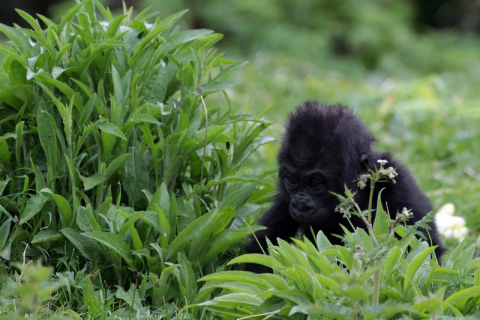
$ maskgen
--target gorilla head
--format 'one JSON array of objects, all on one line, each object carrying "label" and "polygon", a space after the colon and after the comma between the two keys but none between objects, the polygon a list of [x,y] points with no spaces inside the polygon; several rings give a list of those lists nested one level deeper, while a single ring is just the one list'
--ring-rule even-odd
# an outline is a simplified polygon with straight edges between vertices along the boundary
[{"label": "gorilla head", "polygon": [[374,137],[361,121],[346,108],[339,106],[325,107],[313,102],[307,102],[289,117],[286,126],[286,132],[278,158],[280,167],[279,176],[281,193],[290,196],[290,215],[300,224],[317,224],[334,212],[338,200],[331,192],[342,193],[345,185],[352,190],[359,174],[367,172],[368,168],[368,160],[371,153],[371,146],[374,141]]}]

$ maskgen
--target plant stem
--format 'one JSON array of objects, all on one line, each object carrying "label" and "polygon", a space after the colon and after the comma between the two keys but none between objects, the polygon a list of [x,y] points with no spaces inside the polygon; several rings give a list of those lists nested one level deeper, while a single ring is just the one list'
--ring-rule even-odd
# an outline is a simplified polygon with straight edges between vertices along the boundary
[{"label": "plant stem", "polygon": [[201,197],[201,195],[203,187],[204,164],[205,164],[206,152],[207,145],[206,144],[208,137],[208,115],[207,108],[205,102],[203,98],[203,89],[200,87],[199,89],[200,97],[205,114],[205,144],[203,150],[203,155],[201,167],[201,174],[199,187],[200,187],[199,197]]},{"label": "plant stem", "polygon": [[371,183],[370,193],[369,195],[368,212],[368,220],[371,225],[372,219],[372,210],[373,196],[375,185],[375,181],[372,180]]},{"label": "plant stem", "polygon": [[380,267],[380,263],[381,263],[380,259],[377,258],[375,261],[375,267],[378,268],[377,270],[374,274],[374,278],[373,282],[374,284],[373,291],[372,304],[374,305],[378,305],[379,303],[380,283],[380,271],[381,273]]}]

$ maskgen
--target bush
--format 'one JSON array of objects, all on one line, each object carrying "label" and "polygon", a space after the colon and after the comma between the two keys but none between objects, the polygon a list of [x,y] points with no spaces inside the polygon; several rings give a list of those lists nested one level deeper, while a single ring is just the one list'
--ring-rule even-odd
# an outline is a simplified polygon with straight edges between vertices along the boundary
[{"label": "bush", "polygon": [[[240,172],[241,165],[260,146],[272,140],[261,133],[270,125],[258,117],[238,114],[224,90],[234,85],[224,80],[243,64],[224,59],[212,46],[223,37],[207,29],[180,31],[176,24],[186,11],[147,24],[152,15],[145,11],[134,17],[131,9],[116,17],[96,0],[80,1],[63,16],[59,24],[40,16],[47,27],[43,30],[37,20],[19,9],[19,13],[33,29],[13,28],[0,24],[0,30],[10,42],[0,47],[6,58],[0,78],[0,255],[6,262],[43,257],[44,263],[56,267],[57,276],[69,280],[66,301],[95,318],[107,309],[118,310],[119,300],[126,310],[140,312],[146,304],[161,308],[165,314],[176,313],[164,305],[175,302],[177,307],[194,302],[199,286],[195,279],[223,268],[244,237],[253,231],[243,221],[253,221],[274,187],[257,175]],[[210,104],[209,96],[223,92],[223,99]],[[84,295],[83,302],[73,299],[77,294]]]}]

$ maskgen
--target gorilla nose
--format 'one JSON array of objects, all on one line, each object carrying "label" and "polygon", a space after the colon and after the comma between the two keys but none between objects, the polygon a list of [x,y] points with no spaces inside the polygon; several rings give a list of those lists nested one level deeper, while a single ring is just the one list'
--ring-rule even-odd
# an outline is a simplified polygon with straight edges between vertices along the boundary
[{"label": "gorilla nose", "polygon": [[292,200],[291,204],[293,209],[294,209],[297,211],[308,211],[313,209],[314,207],[312,203],[307,202],[300,200]]}]

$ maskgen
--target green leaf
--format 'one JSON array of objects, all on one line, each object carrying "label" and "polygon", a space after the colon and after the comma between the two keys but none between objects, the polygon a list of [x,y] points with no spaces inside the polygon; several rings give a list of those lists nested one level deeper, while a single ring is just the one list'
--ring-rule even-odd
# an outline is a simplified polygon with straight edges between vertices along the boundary
[{"label": "green leaf", "polygon": [[471,261],[474,256],[475,252],[475,244],[471,244],[470,246],[463,250],[457,259],[455,259],[452,269],[455,270],[462,271],[465,267],[469,261]]},{"label": "green leaf", "polygon": [[113,124],[109,122],[101,122],[103,123],[98,123],[97,125],[101,131],[111,134],[120,138],[126,141],[127,141],[127,139],[123,132],[116,126]]},{"label": "green leaf", "polygon": [[129,267],[133,268],[132,260],[129,246],[125,242],[123,238],[116,234],[111,233],[107,232],[85,232],[81,234],[96,241],[107,247],[122,257]]},{"label": "green leaf", "polygon": [[258,275],[254,273],[243,271],[222,271],[202,277],[199,281],[223,281],[228,282],[232,281],[245,282],[255,284],[263,288],[268,288],[268,283],[264,281],[261,277],[263,275]]},{"label": "green leaf", "polygon": [[84,177],[80,175],[79,177],[83,182],[85,191],[87,191],[93,188],[99,184],[105,181],[105,177],[101,174],[99,173],[95,173],[95,174],[89,177]]},{"label": "green leaf", "polygon": [[65,223],[65,226],[70,226],[72,221],[72,210],[70,205],[66,199],[62,196],[58,194],[53,193],[49,188],[45,188],[40,191],[43,193],[49,194],[54,200]]},{"label": "green leaf", "polygon": [[122,167],[126,161],[130,158],[131,154],[132,153],[127,153],[122,155],[121,155],[112,161],[105,170],[104,175],[104,179],[109,179],[111,175],[115,173],[118,169]]},{"label": "green leaf", "polygon": [[405,280],[403,288],[403,292],[405,295],[410,287],[410,284],[417,271],[420,267],[424,261],[435,249],[435,247],[428,247],[414,257],[411,261],[407,268],[407,270],[405,276]]},{"label": "green leaf", "polygon": [[35,235],[31,242],[32,244],[36,243],[40,243],[50,241],[55,241],[59,240],[64,236],[60,233],[56,232],[55,231],[46,229],[47,230],[42,230]]},{"label": "green leaf", "polygon": [[48,181],[50,182],[54,180],[54,176],[60,166],[59,160],[60,160],[59,148],[57,139],[55,131],[56,131],[55,125],[51,119],[51,117],[47,110],[40,106],[37,109],[37,117],[38,133],[41,144],[47,158],[48,170]]},{"label": "green leaf", "polygon": [[[476,297],[480,295],[480,286],[472,286],[472,287],[464,289],[454,293],[446,299],[445,298],[445,303],[455,306],[456,305],[463,301],[463,300]],[[446,307],[446,306],[442,307],[445,311]]]},{"label": "green leaf", "polygon": [[384,239],[387,239],[390,233],[390,219],[383,207],[381,199],[381,194],[384,189],[382,189],[379,193],[377,201],[377,209],[375,215],[375,220],[373,224],[373,231],[376,238],[379,243]]},{"label": "green leaf", "polygon": [[196,39],[200,38],[213,32],[213,31],[206,29],[199,29],[195,30],[187,30],[179,32],[168,38],[166,45],[169,51],[181,45]]},{"label": "green leaf", "polygon": [[386,258],[385,257],[384,267],[384,271],[387,275],[388,274],[393,270],[394,266],[398,265],[398,261],[399,259],[402,255],[402,250],[398,247],[393,247],[389,252]]},{"label": "green leaf", "polygon": [[[167,259],[174,255],[182,248],[190,244],[190,240],[198,233],[207,231],[209,231],[205,233],[212,233],[215,226],[212,226],[211,223],[215,218],[216,212],[218,211],[214,210],[198,218],[188,225],[184,230],[179,233],[175,239],[171,242],[166,251],[165,255]],[[210,230],[204,230],[208,228]]]},{"label": "green leaf", "polygon": [[275,266],[280,266],[280,264],[275,258],[270,255],[264,254],[256,254],[252,253],[250,254],[245,254],[237,257],[229,261],[228,264],[229,265],[240,263],[253,263],[262,265],[271,268]]},{"label": "green leaf", "polygon": [[92,262],[100,261],[104,261],[106,259],[104,255],[101,250],[96,243],[82,235],[80,231],[74,229],[68,228],[64,228],[59,231],[80,251],[80,252],[85,258]]},{"label": "green leaf", "polygon": [[227,89],[237,85],[237,83],[233,82],[222,82],[212,81],[201,86],[204,91],[205,94],[213,93],[219,91]]},{"label": "green leaf", "polygon": [[0,230],[0,251],[2,251],[8,238],[10,234],[11,219],[8,219],[1,225]]},{"label": "green leaf", "polygon": [[327,317],[330,319],[342,320],[345,319],[353,319],[351,313],[351,309],[344,306],[340,306],[335,304],[328,301],[318,301],[313,304],[300,305],[292,307],[289,316],[290,316],[296,313],[302,313],[307,315],[318,316],[314,318],[323,318]]},{"label": "green leaf", "polygon": [[24,224],[25,223],[31,219],[40,212],[40,211],[48,200],[46,196],[41,193],[39,193],[39,194],[31,196],[26,205],[25,210],[21,215],[20,221],[20,225]]},{"label": "green leaf", "polygon": [[[235,244],[240,243],[242,239],[251,234],[251,230],[247,227],[241,229],[226,229],[220,232],[214,239],[211,243],[211,246],[208,252],[203,256],[201,260],[203,264],[219,254],[224,252]],[[233,209],[232,212],[236,212]],[[233,260],[229,262],[231,264]]]},{"label": "green leaf", "polygon": [[224,305],[228,306],[233,305],[232,307],[245,305],[256,306],[260,306],[263,302],[263,300],[253,295],[242,293],[234,293],[218,296],[212,300],[207,301],[199,304],[200,306],[219,305]]},{"label": "green leaf", "polygon": [[245,202],[251,195],[254,190],[255,190],[259,183],[259,180],[256,181],[243,187],[227,195],[219,205],[217,210],[221,210],[227,207],[233,207],[235,208],[239,206]]}]

